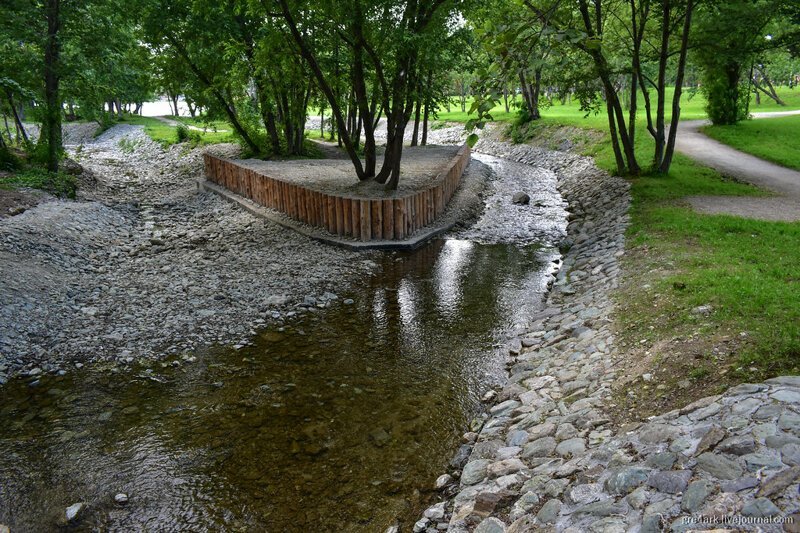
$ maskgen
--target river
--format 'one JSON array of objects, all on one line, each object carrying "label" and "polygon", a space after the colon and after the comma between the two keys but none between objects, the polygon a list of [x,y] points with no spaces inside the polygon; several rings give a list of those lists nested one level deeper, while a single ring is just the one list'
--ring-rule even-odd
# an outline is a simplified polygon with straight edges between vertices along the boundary
[{"label": "river", "polygon": [[[539,308],[560,257],[554,241],[564,224],[564,213],[551,176],[548,183],[529,183],[541,208],[530,207],[531,239],[484,239],[474,229],[431,242],[417,251],[384,253],[378,257],[379,275],[367,278],[328,307],[296,316],[282,326],[263,329],[251,345],[239,350],[220,347],[116,374],[87,368],[60,376],[14,379],[0,390],[0,521],[16,532],[55,530],[69,504],[88,502],[79,526],[98,530],[289,531],[381,531],[397,521],[408,529],[430,498],[435,477],[444,472],[471,420],[482,412],[481,395],[505,381],[505,334],[524,325]],[[521,165],[484,158],[500,174],[526,173]],[[486,206],[519,183],[498,180]],[[128,494],[127,504],[113,501],[117,492]],[[520,228],[526,220],[508,215]]]}]

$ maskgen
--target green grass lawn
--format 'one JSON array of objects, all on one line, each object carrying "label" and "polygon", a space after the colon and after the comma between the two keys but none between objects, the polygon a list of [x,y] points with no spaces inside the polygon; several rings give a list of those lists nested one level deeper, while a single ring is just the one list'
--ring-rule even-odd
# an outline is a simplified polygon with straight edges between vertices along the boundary
[{"label": "green grass lawn", "polygon": [[[124,123],[144,126],[145,132],[155,141],[165,147],[182,142],[178,137],[177,127],[164,122],[152,117],[145,117],[134,115],[127,115],[120,123]],[[234,142],[234,138],[229,128],[225,122],[219,122],[215,123],[224,126],[224,131],[214,131],[210,129],[204,132],[193,130],[189,130],[189,137],[186,142],[193,146],[230,142]],[[184,122],[188,122],[184,116],[179,119]],[[202,127],[201,123],[196,127]]]},{"label": "green grass lawn", "polygon": [[[622,317],[625,329],[623,336],[633,340],[655,337],[665,339],[696,330],[699,318],[690,311],[700,305],[711,305],[715,311],[706,321],[705,331],[723,330],[747,333],[747,339],[731,363],[730,383],[800,372],[800,246],[800,223],[758,221],[723,215],[705,215],[694,212],[682,199],[692,195],[768,195],[754,187],[725,179],[716,171],[700,165],[677,153],[668,176],[642,176],[631,180],[632,205],[627,245],[647,260],[629,262],[626,269],[636,280],[632,287],[622,291],[618,296],[626,310]],[[592,138],[600,140],[583,148],[583,152],[594,157],[599,167],[614,172],[615,162],[607,133],[606,117],[599,115],[584,119],[578,110],[555,117],[550,113],[542,122],[550,128],[565,126],[599,130]],[[636,144],[640,165],[647,167],[654,144],[641,119],[637,123],[638,130]],[[657,304],[641,295],[645,285],[664,296]],[[800,138],[778,125],[777,129],[785,139]],[[700,107],[693,103],[687,115],[700,112]],[[746,123],[757,128],[764,120]],[[708,366],[708,361],[700,360],[699,365]],[[707,379],[719,377],[712,371]],[[658,273],[666,266],[667,274]]]},{"label": "green grass lawn", "polygon": [[[750,343],[740,354],[737,363],[742,379],[759,379],[786,372],[797,373],[800,365],[800,246],[800,223],[758,221],[723,215],[704,215],[696,213],[680,201],[686,195],[762,194],[751,187],[725,180],[715,172],[679,156],[668,177],[641,177],[632,181],[631,225],[628,234],[630,244],[636,247],[647,247],[649,255],[658,257],[661,264],[672,264],[669,276],[652,278],[651,283],[670,295],[668,309],[645,305],[635,311],[636,320],[631,321],[631,335],[645,335],[650,326],[655,325],[657,316],[665,314],[671,318],[662,334],[671,335],[698,321],[689,311],[700,305],[711,305],[715,310],[710,320],[713,326],[748,332]],[[687,287],[676,292],[675,286]]]},{"label": "green grass lawn", "polygon": [[[591,127],[598,127],[603,128],[607,126],[607,120],[604,110],[597,114],[592,113],[584,119],[585,112],[580,111],[578,102],[562,104],[555,99],[551,107],[542,106],[542,117],[555,119],[572,124],[581,124]],[[800,109],[800,88],[790,89],[786,87],[780,87],[777,91],[780,97],[786,102],[787,106],[779,106],[770,99],[762,97],[762,102],[759,106],[752,99],[750,112],[783,111]],[[695,119],[706,118],[705,106],[707,101],[699,91],[684,91],[681,100],[681,119]],[[443,105],[437,112],[439,120],[458,122],[465,122],[475,116],[468,113],[473,100],[468,96],[466,108],[467,112],[462,112],[458,99],[452,99],[452,103],[449,113]],[[504,122],[511,121],[516,118],[516,110],[512,107],[507,114],[502,103],[491,111],[494,120]],[[674,92],[673,88],[668,88],[666,95],[669,107]],[[640,94],[638,103],[642,113],[644,113],[644,105]],[[517,102],[521,101],[518,96]]]},{"label": "green grass lawn", "polygon": [[191,118],[193,117],[186,117],[172,116],[166,116],[166,118],[185,124],[204,129],[210,132],[228,132],[232,131],[232,128],[226,120],[210,120],[202,116]]},{"label": "green grass lawn", "polygon": [[800,170],[800,115],[775,118],[769,118],[745,121],[733,126],[708,126],[703,129],[705,134],[725,144],[763,159],[788,167]]}]

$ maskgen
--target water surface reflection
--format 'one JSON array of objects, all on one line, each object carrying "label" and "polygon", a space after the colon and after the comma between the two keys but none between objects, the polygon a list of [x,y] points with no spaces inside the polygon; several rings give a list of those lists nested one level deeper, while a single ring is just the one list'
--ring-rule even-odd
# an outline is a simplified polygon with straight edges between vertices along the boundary
[{"label": "water surface reflection", "polygon": [[[85,372],[44,379],[35,389],[19,379],[0,391],[0,521],[15,531],[53,530],[65,507],[80,500],[90,503],[81,525],[104,530],[380,531],[397,519],[412,521],[422,506],[420,494],[445,467],[470,419],[480,411],[479,396],[503,378],[503,356],[492,348],[501,332],[523,321],[538,308],[556,253],[553,249],[447,240],[434,242],[416,252],[383,255],[380,275],[367,279],[349,295],[356,302],[301,316],[282,331],[262,331],[255,345],[239,351],[219,349],[198,354],[197,363],[144,368],[118,375]],[[131,498],[125,507],[113,503],[116,492],[126,492]]]}]

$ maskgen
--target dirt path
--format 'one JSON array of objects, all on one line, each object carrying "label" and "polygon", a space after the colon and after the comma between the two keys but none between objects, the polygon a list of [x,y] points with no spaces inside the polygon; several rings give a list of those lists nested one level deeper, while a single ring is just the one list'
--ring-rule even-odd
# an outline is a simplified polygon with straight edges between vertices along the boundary
[{"label": "dirt path", "polygon": [[350,159],[344,150],[340,148],[334,143],[313,139],[309,139],[320,151],[326,159],[334,159],[339,160]]},{"label": "dirt path", "polygon": [[[800,172],[757,158],[714,140],[701,133],[701,128],[709,123],[706,119],[680,122],[676,147],[678,151],[705,165],[714,168],[724,175],[743,181],[774,192],[781,196],[770,198],[736,197],[689,197],[688,200],[696,210],[703,213],[716,214],[726,213],[755,219],[792,221],[800,220]],[[800,110],[783,112],[753,113],[754,118],[768,118],[800,114]]]}]

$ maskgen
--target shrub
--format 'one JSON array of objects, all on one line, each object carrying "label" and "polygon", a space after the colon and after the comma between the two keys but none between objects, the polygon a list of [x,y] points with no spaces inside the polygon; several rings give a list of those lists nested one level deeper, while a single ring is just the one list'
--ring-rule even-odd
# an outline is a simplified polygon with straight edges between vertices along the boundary
[{"label": "shrub", "polygon": [[201,136],[199,132],[191,130],[186,126],[182,124],[178,124],[176,130],[177,142],[180,143],[189,142],[193,144],[199,143],[201,140]]},{"label": "shrub", "polygon": [[0,171],[11,171],[17,169],[22,165],[18,157],[6,146],[2,146],[0,149]]},{"label": "shrub", "polygon": [[75,198],[77,186],[75,177],[62,171],[53,174],[40,167],[30,167],[4,179],[3,182],[8,184],[39,189],[61,197]]}]

